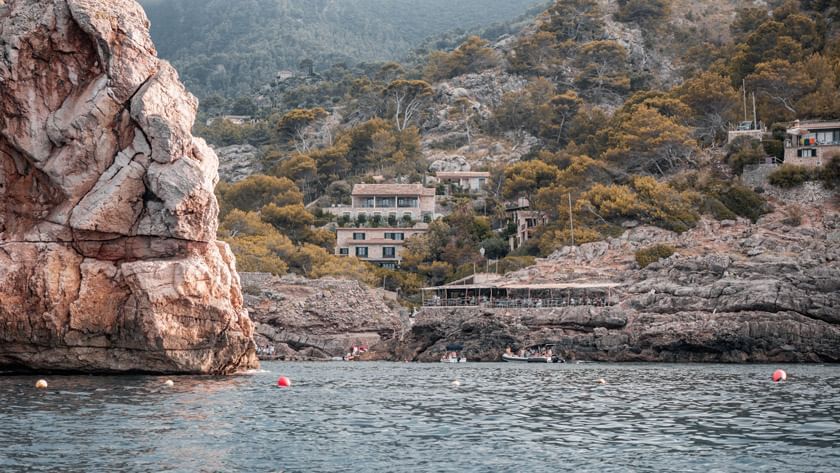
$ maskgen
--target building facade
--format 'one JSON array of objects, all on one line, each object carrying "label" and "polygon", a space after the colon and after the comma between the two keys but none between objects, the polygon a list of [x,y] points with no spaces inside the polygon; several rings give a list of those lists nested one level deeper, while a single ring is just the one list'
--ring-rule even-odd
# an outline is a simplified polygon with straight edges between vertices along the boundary
[{"label": "building facade", "polygon": [[813,167],[822,166],[834,155],[840,155],[840,120],[828,121],[813,121],[809,122],[796,120],[791,128],[787,129],[786,134],[784,163]]},{"label": "building facade", "polygon": [[509,238],[509,244],[512,252],[520,247],[526,242],[532,238],[536,227],[548,223],[547,217],[539,211],[531,210],[530,203],[527,199],[520,199],[519,201],[508,205],[506,210],[509,216],[509,222],[515,225],[516,231]]},{"label": "building facade", "polygon": [[447,195],[460,192],[477,193],[483,191],[490,178],[490,172],[476,172],[461,171],[457,172],[437,172],[436,177],[437,181],[445,186]]},{"label": "building facade", "polygon": [[337,228],[336,254],[340,256],[353,256],[388,269],[397,269],[401,262],[405,241],[413,236],[426,233],[428,227],[424,224],[419,224],[412,228],[389,227],[385,228]]},{"label": "building facade", "polygon": [[389,222],[394,227],[395,223],[422,222],[428,223],[436,219],[435,206],[435,189],[425,187],[420,184],[359,184],[353,187],[351,205],[342,205],[325,208],[325,212],[354,221],[362,220],[368,222]]}]

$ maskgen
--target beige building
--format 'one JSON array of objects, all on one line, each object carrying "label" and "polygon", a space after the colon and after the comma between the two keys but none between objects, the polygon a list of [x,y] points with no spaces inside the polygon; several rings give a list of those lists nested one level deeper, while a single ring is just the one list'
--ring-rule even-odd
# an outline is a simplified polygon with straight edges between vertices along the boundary
[{"label": "beige building", "polygon": [[355,221],[362,215],[369,222],[377,219],[382,222],[404,222],[408,220],[428,223],[436,218],[435,207],[435,189],[425,187],[420,184],[359,184],[353,187],[351,205],[336,206],[322,209],[326,212]]},{"label": "beige building", "polygon": [[515,203],[508,205],[506,210],[509,215],[509,221],[515,224],[516,228],[515,234],[511,235],[509,239],[510,247],[512,251],[520,247],[533,237],[533,233],[538,226],[548,222],[547,217],[540,212],[530,209],[530,202],[526,199],[520,199]]},{"label": "beige building", "polygon": [[462,192],[477,193],[483,191],[490,178],[490,172],[478,172],[461,171],[457,172],[437,172],[436,177],[438,182],[445,185],[447,194]]},{"label": "beige building", "polygon": [[823,166],[833,154],[840,155],[840,120],[828,121],[797,121],[786,132],[784,163],[807,166]]},{"label": "beige building", "polygon": [[362,260],[370,262],[389,269],[395,269],[399,267],[405,240],[413,236],[427,232],[427,226],[423,223],[411,228],[337,228],[336,254],[340,256],[354,256]]}]

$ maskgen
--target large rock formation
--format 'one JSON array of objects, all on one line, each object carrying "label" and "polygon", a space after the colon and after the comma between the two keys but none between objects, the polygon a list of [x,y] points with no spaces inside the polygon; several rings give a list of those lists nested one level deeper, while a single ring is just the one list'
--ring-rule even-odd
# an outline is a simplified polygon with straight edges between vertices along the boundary
[{"label": "large rock formation", "polygon": [[[834,202],[830,199],[811,204],[799,226],[782,201],[777,201],[778,210],[762,218],[757,225],[745,221],[703,222],[699,227],[681,235],[650,227],[638,227],[628,231],[620,238],[563,249],[532,267],[507,276],[505,282],[518,284],[558,282],[609,281],[623,284],[613,293],[621,303],[610,307],[582,306],[534,309],[434,308],[422,310],[405,342],[394,347],[394,359],[438,360],[449,342],[464,343],[466,356],[474,360],[496,361],[507,346],[519,347],[542,343],[556,343],[559,353],[568,359],[610,361],[727,362],[840,362],[840,215]],[[635,251],[655,243],[666,243],[678,250],[676,255],[640,270],[633,259]]]},{"label": "large rock formation", "polygon": [[243,273],[242,278],[246,304],[256,325],[256,339],[264,353],[270,346],[274,357],[286,360],[326,360],[347,354],[353,346],[368,346],[374,351],[388,352],[387,344],[396,340],[402,335],[403,326],[394,300],[389,304],[380,290],[371,289],[356,281],[327,278],[315,280],[292,276],[279,278],[263,273]]},{"label": "large rock formation", "polygon": [[0,368],[10,368],[113,372],[227,373],[256,366],[252,325],[245,310],[233,256],[226,245],[215,241],[218,209],[213,191],[217,178],[217,158],[204,142],[190,135],[198,101],[183,88],[173,67],[158,59],[148,33],[149,24],[141,7],[131,0],[12,0],[0,5],[0,330]]}]

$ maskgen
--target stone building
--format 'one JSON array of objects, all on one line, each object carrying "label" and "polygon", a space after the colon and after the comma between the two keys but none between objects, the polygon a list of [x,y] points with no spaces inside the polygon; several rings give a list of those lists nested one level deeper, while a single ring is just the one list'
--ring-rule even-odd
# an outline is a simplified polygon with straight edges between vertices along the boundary
[{"label": "stone building", "polygon": [[419,234],[427,233],[428,229],[427,224],[419,224],[414,227],[408,228],[389,227],[385,228],[337,228],[336,254],[340,256],[354,256],[362,260],[367,261],[388,269],[394,269],[398,268],[402,259],[401,255],[404,247],[405,240]]},{"label": "stone building", "polygon": [[531,210],[529,199],[519,199],[517,202],[509,204],[506,209],[509,216],[509,222],[515,224],[516,230],[514,234],[510,236],[509,241],[511,251],[515,250],[532,238],[534,230],[539,226],[548,222],[547,217],[539,211]]},{"label": "stone building", "polygon": [[802,121],[796,120],[791,128],[787,129],[786,134],[784,163],[815,167],[822,166],[834,155],[840,155],[840,120],[824,121]]},{"label": "stone building", "polygon": [[351,220],[358,220],[362,215],[364,221],[374,221],[389,222],[393,226],[397,222],[423,222],[428,223],[436,219],[435,194],[435,189],[425,187],[420,184],[358,184],[353,187],[351,205],[341,205],[325,208],[325,212]]},{"label": "stone building", "polygon": [[484,190],[487,182],[490,178],[490,172],[476,172],[466,171],[446,172],[442,171],[436,173],[436,177],[437,181],[445,186],[447,195],[460,192],[473,193],[478,193]]}]

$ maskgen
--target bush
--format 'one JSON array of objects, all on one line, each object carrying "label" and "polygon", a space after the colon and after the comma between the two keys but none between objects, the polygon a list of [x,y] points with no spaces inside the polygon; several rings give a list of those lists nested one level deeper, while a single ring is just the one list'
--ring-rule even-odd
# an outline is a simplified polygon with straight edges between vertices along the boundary
[{"label": "bush", "polygon": [[785,164],[774,171],[768,176],[768,180],[771,185],[785,189],[789,189],[800,186],[805,182],[814,179],[814,172],[809,168],[800,166]]},{"label": "bush", "polygon": [[786,209],[785,214],[785,218],[781,221],[786,225],[796,227],[800,226],[802,223],[802,210],[799,206],[795,205]]},{"label": "bush", "polygon": [[711,214],[717,221],[728,220],[735,220],[738,216],[733,212],[717,198],[710,196],[705,196],[700,210],[705,214]]},{"label": "bush", "polygon": [[673,255],[675,251],[674,248],[668,245],[658,244],[653,246],[639,250],[635,254],[635,258],[640,267],[644,268],[653,263],[669,257]]},{"label": "bush", "polygon": [[825,163],[823,168],[820,173],[820,178],[826,188],[833,189],[840,187],[840,154],[835,154]]},{"label": "bush", "polygon": [[715,188],[710,191],[710,195],[718,200],[738,216],[748,218],[755,223],[763,214],[767,213],[767,204],[765,199],[747,187],[735,184],[736,185],[720,186]]}]

